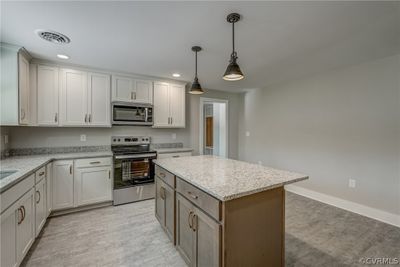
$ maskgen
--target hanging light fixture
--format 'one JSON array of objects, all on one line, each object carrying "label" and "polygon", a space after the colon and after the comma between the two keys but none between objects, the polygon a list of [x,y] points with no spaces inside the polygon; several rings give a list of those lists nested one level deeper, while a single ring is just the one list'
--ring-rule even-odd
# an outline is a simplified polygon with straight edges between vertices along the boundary
[{"label": "hanging light fixture", "polygon": [[232,13],[227,16],[227,21],[232,24],[232,36],[233,52],[232,50],[230,61],[228,66],[223,77],[224,80],[231,81],[235,81],[240,80],[244,78],[244,76],[238,64],[237,63],[237,53],[235,50],[235,37],[234,24],[240,20],[240,14],[236,13]]},{"label": "hanging light fixture", "polygon": [[202,50],[202,48],[198,46],[193,46],[191,50],[195,52],[195,77],[190,90],[189,93],[192,94],[203,94],[204,92],[198,80],[197,73],[197,53]]}]

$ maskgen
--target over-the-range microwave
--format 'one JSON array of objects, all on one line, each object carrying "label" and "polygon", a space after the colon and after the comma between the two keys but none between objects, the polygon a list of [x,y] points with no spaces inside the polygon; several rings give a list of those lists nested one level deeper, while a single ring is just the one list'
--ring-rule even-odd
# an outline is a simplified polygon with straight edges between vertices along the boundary
[{"label": "over-the-range microwave", "polygon": [[136,125],[149,126],[153,125],[153,106],[149,104],[144,104],[121,102],[112,102],[112,125]]}]

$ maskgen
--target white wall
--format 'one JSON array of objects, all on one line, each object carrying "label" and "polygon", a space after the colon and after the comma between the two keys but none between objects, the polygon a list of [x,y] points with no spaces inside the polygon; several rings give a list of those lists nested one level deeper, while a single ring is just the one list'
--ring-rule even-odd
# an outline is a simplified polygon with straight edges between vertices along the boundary
[{"label": "white wall", "polygon": [[[390,57],[322,74],[309,78],[276,85],[246,93],[241,106],[239,130],[240,142],[239,159],[255,162],[261,161],[263,165],[301,172],[310,175],[310,180],[297,184],[304,188],[395,214],[400,214],[400,55]],[[348,188],[348,178],[356,179],[356,188]],[[250,131],[250,137],[245,137],[245,131]]]}]

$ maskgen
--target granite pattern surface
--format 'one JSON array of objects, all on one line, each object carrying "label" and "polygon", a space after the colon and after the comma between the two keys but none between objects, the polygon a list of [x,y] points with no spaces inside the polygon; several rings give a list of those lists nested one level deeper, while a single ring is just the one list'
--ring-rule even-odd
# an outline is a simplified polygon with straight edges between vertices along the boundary
[{"label": "granite pattern surface", "polygon": [[44,165],[48,163],[53,160],[76,159],[82,158],[109,157],[113,156],[111,151],[98,151],[96,152],[67,153],[24,156],[11,157],[4,159],[0,160],[0,171],[6,171],[13,170],[17,172],[4,178],[0,180],[0,193],[3,192],[29,175]]},{"label": "granite pattern surface", "polygon": [[185,152],[191,152],[194,150],[191,148],[187,148],[181,147],[183,148],[159,148],[154,150],[156,150],[158,154],[174,153]]},{"label": "granite pattern surface", "polygon": [[203,156],[194,156],[188,157],[160,159],[156,160],[156,164],[162,167],[186,181],[208,193],[221,201],[226,201],[278,187],[288,184],[308,179],[307,175],[271,168],[245,162],[213,156]]},{"label": "granite pattern surface", "polygon": [[155,149],[172,148],[181,148],[183,147],[183,143],[179,142],[177,143],[153,143],[151,144],[151,148],[157,150]]},{"label": "granite pattern surface", "polygon": [[25,156],[49,154],[73,153],[96,152],[110,151],[111,147],[109,145],[107,146],[83,146],[61,147],[50,147],[28,148],[13,148],[8,151],[9,156]]}]

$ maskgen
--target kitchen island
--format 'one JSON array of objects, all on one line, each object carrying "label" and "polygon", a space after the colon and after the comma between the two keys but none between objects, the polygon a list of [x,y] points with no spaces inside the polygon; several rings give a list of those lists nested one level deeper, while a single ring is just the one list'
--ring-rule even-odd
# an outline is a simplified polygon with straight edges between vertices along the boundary
[{"label": "kitchen island", "polygon": [[156,161],[156,205],[155,214],[161,225],[184,259],[189,266],[284,266],[285,210],[285,196],[284,185],[308,179],[306,175],[261,166],[239,161],[212,156],[194,156],[190,157],[160,159]]}]

